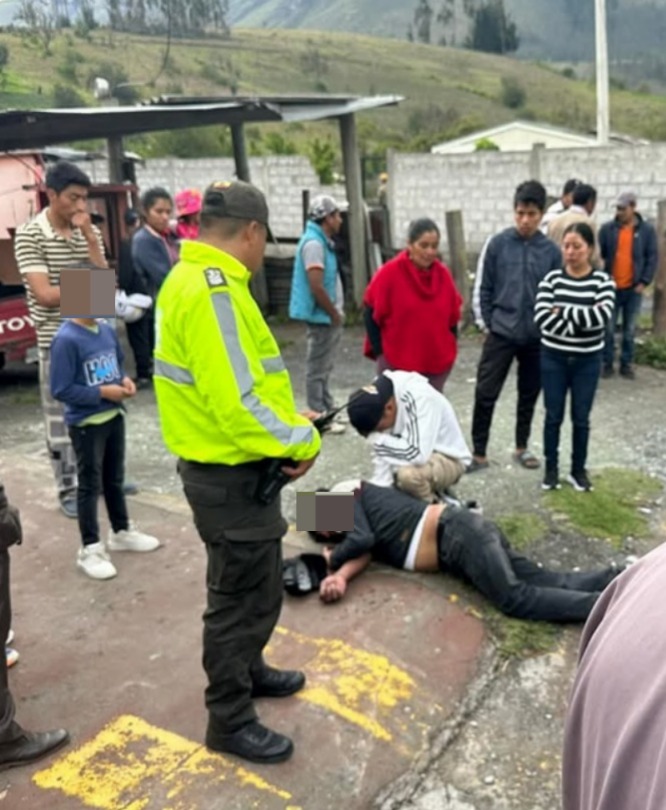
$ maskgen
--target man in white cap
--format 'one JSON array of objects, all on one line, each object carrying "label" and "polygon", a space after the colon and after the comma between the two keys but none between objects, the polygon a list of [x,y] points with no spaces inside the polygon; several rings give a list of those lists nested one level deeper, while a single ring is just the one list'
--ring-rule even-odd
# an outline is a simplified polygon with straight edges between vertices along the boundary
[{"label": "man in white cap", "polygon": [[634,192],[626,191],[619,195],[615,203],[616,217],[601,227],[599,234],[599,247],[606,271],[616,282],[616,306],[607,331],[602,374],[607,378],[613,376],[615,347],[614,334],[620,314],[622,315],[622,342],[620,354],[620,374],[627,379],[634,379],[635,375],[633,368],[635,327],[640,312],[643,292],[654,277],[658,262],[658,246],[655,228],[636,211],[637,200]]},{"label": "man in white cap", "polygon": [[[340,207],[333,197],[321,194],[313,199],[310,207],[309,220],[297,247],[292,280],[289,312],[291,319],[305,321],[307,328],[306,380],[307,407],[318,414],[334,409],[334,401],[329,388],[329,380],[334,364],[336,350],[340,340],[344,315],[344,297],[334,240],[335,235],[339,233],[342,223]],[[332,433],[344,432],[344,425],[334,421],[327,430]]]}]

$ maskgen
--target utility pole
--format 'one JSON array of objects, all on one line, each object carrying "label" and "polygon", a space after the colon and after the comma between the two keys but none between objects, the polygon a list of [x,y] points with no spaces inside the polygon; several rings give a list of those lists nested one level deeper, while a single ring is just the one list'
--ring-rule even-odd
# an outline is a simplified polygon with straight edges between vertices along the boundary
[{"label": "utility pole", "polygon": [[609,141],[610,120],[609,113],[609,87],[608,54],[606,8],[606,0],[595,0],[596,57],[596,81],[597,103],[597,140],[599,145],[607,145]]}]

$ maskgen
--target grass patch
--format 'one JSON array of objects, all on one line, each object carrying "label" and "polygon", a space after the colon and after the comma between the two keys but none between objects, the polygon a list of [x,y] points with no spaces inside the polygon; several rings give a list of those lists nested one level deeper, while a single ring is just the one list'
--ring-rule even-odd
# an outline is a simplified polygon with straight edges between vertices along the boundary
[{"label": "grass patch", "polygon": [[30,390],[18,391],[12,394],[9,398],[11,404],[18,405],[29,405],[38,404],[40,401],[40,395],[38,390],[34,390]]},{"label": "grass patch", "polygon": [[648,518],[637,510],[648,503],[662,492],[662,486],[658,481],[638,471],[615,468],[607,468],[592,477],[595,489],[593,493],[579,493],[569,486],[546,494],[546,503],[553,511],[564,514],[575,529],[585,535],[609,540],[618,550],[627,536],[646,537],[650,532]]},{"label": "grass patch", "polygon": [[496,522],[509,541],[512,547],[517,550],[523,550],[544,535],[548,528],[546,523],[536,514],[515,513],[502,516],[497,518]]},{"label": "grass patch", "polygon": [[560,634],[560,626],[546,622],[529,621],[510,618],[493,608],[488,608],[484,612],[487,625],[493,637],[500,655],[505,658],[523,658],[545,654],[552,651],[558,642]]},{"label": "grass patch", "polygon": [[666,337],[658,336],[646,336],[636,340],[636,364],[650,366],[659,369],[666,369]]}]

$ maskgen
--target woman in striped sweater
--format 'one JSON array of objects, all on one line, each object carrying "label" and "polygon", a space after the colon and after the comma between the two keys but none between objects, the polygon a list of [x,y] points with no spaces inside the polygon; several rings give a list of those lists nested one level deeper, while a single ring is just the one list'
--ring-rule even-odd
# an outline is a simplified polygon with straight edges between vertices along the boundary
[{"label": "woman in striped sweater", "polygon": [[565,232],[562,245],[565,268],[551,271],[539,284],[535,308],[535,321],[541,331],[541,371],[546,413],[544,428],[544,449],[546,465],[543,490],[559,489],[558,450],[561,425],[564,417],[567,392],[571,391],[572,444],[571,474],[567,478],[577,491],[589,491],[593,489],[586,470],[587,451],[590,428],[590,414],[600,375],[605,331],[613,311],[615,296],[615,283],[605,272],[592,268],[591,261],[595,246],[594,234],[588,223],[571,224]]}]

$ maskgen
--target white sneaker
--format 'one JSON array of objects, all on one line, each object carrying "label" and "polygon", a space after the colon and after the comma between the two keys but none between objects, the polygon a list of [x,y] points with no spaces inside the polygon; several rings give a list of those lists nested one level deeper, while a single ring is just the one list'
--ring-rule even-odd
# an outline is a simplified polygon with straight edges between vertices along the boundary
[{"label": "white sneaker", "polygon": [[9,631],[6,641],[6,646],[11,646],[12,643],[15,637],[15,634],[12,628],[10,628]]},{"label": "white sneaker", "polygon": [[334,420],[322,431],[326,434],[330,433],[334,435],[339,434],[345,433],[347,427],[343,424]]},{"label": "white sneaker", "polygon": [[117,571],[115,567],[111,562],[103,543],[100,542],[87,545],[79,549],[76,564],[86,575],[93,579],[102,580],[111,579],[117,575]]},{"label": "white sneaker", "polygon": [[149,552],[159,548],[161,544],[158,539],[150,535],[146,534],[131,526],[128,530],[122,530],[116,533],[110,529],[107,544],[107,550],[112,551]]}]

